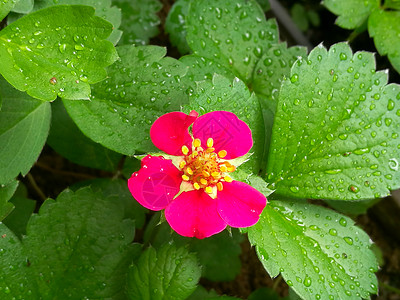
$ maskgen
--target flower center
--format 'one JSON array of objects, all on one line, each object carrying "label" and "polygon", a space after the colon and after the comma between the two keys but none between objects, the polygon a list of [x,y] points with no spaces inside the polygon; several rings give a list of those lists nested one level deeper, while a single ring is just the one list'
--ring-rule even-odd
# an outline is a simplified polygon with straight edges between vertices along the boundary
[{"label": "flower center", "polygon": [[182,146],[182,152],[184,156],[184,160],[180,162],[179,167],[184,173],[182,179],[193,184],[195,190],[203,189],[207,194],[216,194],[217,190],[222,192],[223,188],[223,182],[230,182],[233,180],[225,173],[233,172],[236,168],[227,161],[222,159],[228,154],[224,149],[216,153],[213,144],[213,138],[207,139],[205,150],[201,145],[201,139],[193,139],[191,152],[187,146]]}]

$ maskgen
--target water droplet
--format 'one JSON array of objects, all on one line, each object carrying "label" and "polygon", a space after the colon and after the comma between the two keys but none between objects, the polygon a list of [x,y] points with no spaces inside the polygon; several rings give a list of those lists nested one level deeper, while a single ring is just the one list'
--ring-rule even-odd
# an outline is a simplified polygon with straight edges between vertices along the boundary
[{"label": "water droplet", "polygon": [[344,237],[343,239],[347,244],[352,245],[353,245],[353,239],[350,237]]},{"label": "water droplet", "polygon": [[333,228],[332,227],[329,231],[329,233],[330,235],[335,236],[337,235],[337,230]]},{"label": "water droplet", "polygon": [[342,52],[341,54],[340,52],[340,60],[346,60],[347,59],[347,55],[346,54]]},{"label": "water droplet", "polygon": [[297,186],[291,186],[290,189],[293,193],[298,193],[299,191],[299,187]]},{"label": "water droplet", "polygon": [[344,227],[348,226],[347,225],[347,220],[345,218],[341,218],[339,221],[339,224]]},{"label": "water droplet", "polygon": [[290,81],[293,83],[297,82],[299,78],[298,74],[294,74],[293,76],[292,74]]}]

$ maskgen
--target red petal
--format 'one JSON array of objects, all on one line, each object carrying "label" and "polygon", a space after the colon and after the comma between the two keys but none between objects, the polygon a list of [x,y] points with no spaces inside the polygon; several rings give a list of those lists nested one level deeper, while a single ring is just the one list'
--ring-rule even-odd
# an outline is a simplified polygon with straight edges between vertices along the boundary
[{"label": "red petal", "polygon": [[237,181],[230,182],[232,183],[224,182],[223,185],[223,191],[218,192],[217,199],[218,202],[217,207],[219,213],[222,219],[229,225],[233,227],[248,227],[256,224],[262,211],[266,205],[267,198],[257,190],[245,183]]},{"label": "red petal", "polygon": [[198,138],[205,143],[208,138],[213,138],[215,151],[226,150],[228,155],[224,159],[231,159],[245,155],[252,147],[253,143],[251,131],[247,124],[239,119],[238,119],[236,115],[230,112],[222,111],[214,111],[206,114],[198,118],[193,125],[193,134],[194,138]]},{"label": "red petal", "polygon": [[180,185],[182,181],[181,177],[182,173],[172,164],[171,160],[167,160],[161,157],[157,157],[148,155],[142,160],[142,166],[140,170],[132,174],[132,176],[128,181],[128,187],[133,197],[143,206],[151,210],[155,210],[156,211],[164,209],[172,200],[175,195],[179,192]]},{"label": "red petal", "polygon": [[197,113],[193,114],[192,112],[188,115],[184,113],[180,112],[172,112],[163,115],[156,120],[153,124],[150,130],[150,134],[152,141],[156,147],[170,155],[182,155],[181,149],[183,145],[187,145],[190,149],[192,140],[188,132],[188,127],[194,122],[197,117]]},{"label": "red petal", "polygon": [[205,238],[220,232],[226,227],[226,223],[222,220],[217,211],[216,200],[211,198],[203,190],[184,192],[173,201],[167,207],[165,211],[165,217],[172,228],[180,235],[190,237],[195,237],[200,239]]}]

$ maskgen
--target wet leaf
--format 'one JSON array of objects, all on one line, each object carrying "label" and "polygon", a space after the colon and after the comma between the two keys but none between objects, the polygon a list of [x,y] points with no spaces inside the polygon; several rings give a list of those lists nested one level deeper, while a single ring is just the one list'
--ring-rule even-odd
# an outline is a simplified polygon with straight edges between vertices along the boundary
[{"label": "wet leaf", "polygon": [[16,4],[17,2],[17,0],[0,0],[0,20],[3,20]]},{"label": "wet leaf", "polygon": [[290,287],[304,299],[348,299],[369,298],[369,294],[377,294],[377,280],[375,274],[378,268],[376,258],[370,248],[372,243],[367,234],[357,227],[351,219],[325,208],[306,203],[271,201],[264,210],[258,223],[247,230],[250,242],[255,245],[258,256],[271,277],[275,277],[280,273]]},{"label": "wet leaf", "polygon": [[26,92],[33,97],[48,101],[54,100],[57,96],[68,99],[88,99],[90,94],[90,84],[103,80],[106,76],[105,67],[113,63],[117,57],[113,44],[105,40],[110,34],[113,26],[102,18],[94,16],[94,9],[86,6],[71,6],[57,5],[27,15],[9,25],[0,32],[0,72],[15,88]]},{"label": "wet leaf", "polygon": [[160,20],[157,14],[162,7],[162,5],[159,0],[114,0],[113,3],[122,10],[122,22],[120,28],[123,32],[121,39],[120,44],[125,45],[129,45],[133,44],[140,45],[144,45],[149,43],[150,38],[155,37],[159,32],[158,27],[160,23]]},{"label": "wet leaf", "polygon": [[169,12],[165,22],[165,30],[169,35],[170,40],[172,45],[178,48],[179,51],[182,55],[190,52],[190,48],[187,43],[186,38],[186,17],[188,13],[189,8],[190,0],[179,0],[174,3]]},{"label": "wet leaf", "polygon": [[5,184],[20,174],[26,175],[37,159],[45,143],[49,131],[51,114],[50,104],[45,102],[34,99],[27,95],[12,88],[4,79],[0,78],[0,92],[2,99],[2,106],[0,112],[0,152],[0,184]]},{"label": "wet leaf", "polygon": [[374,38],[374,42],[376,47],[378,51],[381,55],[387,55],[391,63],[396,70],[396,71],[400,73],[400,54],[398,50],[400,46],[400,11],[390,11],[376,10],[372,12],[372,13],[368,21],[368,28],[370,36]]},{"label": "wet leaf", "polygon": [[14,208],[14,205],[10,202],[8,201],[11,199],[17,188],[19,183],[17,180],[13,180],[9,182],[10,183],[0,185],[0,221],[4,219]]},{"label": "wet leaf", "polygon": [[178,61],[169,57],[165,57],[166,49],[155,46],[122,46],[117,48],[121,59],[108,69],[109,78],[93,87],[91,101],[64,101],[64,105],[72,118],[85,135],[108,148],[120,153],[132,156],[136,151],[151,152],[157,151],[150,139],[149,132],[152,123],[160,116],[171,111],[178,111],[188,102],[187,85],[181,80],[186,72],[186,67]]},{"label": "wet leaf", "polygon": [[341,43],[331,46],[329,52],[320,45],[312,51],[307,60],[301,60],[293,66],[290,76],[282,85],[279,96],[277,111],[275,116],[267,169],[268,173],[268,182],[276,182],[276,193],[292,197],[343,200],[371,199],[388,195],[390,190],[399,188],[400,176],[398,170],[400,158],[399,143],[400,111],[399,107],[400,93],[400,86],[393,84],[387,85],[387,72],[376,72],[373,54],[366,52],[358,52],[353,55],[348,44]]},{"label": "wet leaf", "polygon": [[88,187],[74,192],[68,190],[64,191],[57,197],[57,201],[49,199],[42,205],[38,214],[31,217],[27,227],[27,236],[22,240],[30,262],[30,268],[38,286],[42,299],[59,299],[102,298],[125,299],[124,288],[126,281],[126,274],[129,264],[140,248],[136,244],[132,244],[134,233],[134,222],[124,218],[124,208],[118,204],[118,196],[103,197],[101,192],[93,192]]},{"label": "wet leaf", "polygon": [[380,0],[354,0],[350,1],[344,0],[324,0],[323,3],[330,11],[338,16],[336,24],[343,28],[350,29],[354,29],[360,26],[365,22],[372,11],[380,6]]},{"label": "wet leaf", "polygon": [[163,299],[172,299],[176,300],[185,299],[194,291],[201,274],[201,270],[197,262],[196,256],[190,253],[184,248],[177,248],[173,245],[166,244],[157,251],[153,248],[149,248],[140,256],[138,261],[130,267],[128,278],[128,283],[127,292],[130,299],[154,300]]}]

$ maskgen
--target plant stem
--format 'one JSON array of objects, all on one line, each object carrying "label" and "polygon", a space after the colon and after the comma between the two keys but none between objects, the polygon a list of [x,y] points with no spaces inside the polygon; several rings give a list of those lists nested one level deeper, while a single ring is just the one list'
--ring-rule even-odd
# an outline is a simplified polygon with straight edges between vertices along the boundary
[{"label": "plant stem", "polygon": [[46,165],[39,162],[36,162],[35,165],[38,166],[38,167],[53,173],[65,176],[69,176],[76,177],[82,179],[94,179],[98,177],[96,177],[88,174],[84,174],[67,171],[60,170],[54,169]]},{"label": "plant stem", "polygon": [[26,176],[28,180],[31,185],[42,201],[45,201],[47,198],[34,179],[34,178],[29,172]]},{"label": "plant stem", "polygon": [[379,285],[386,289],[399,295],[400,295],[400,289],[393,287],[381,281],[380,280]]}]

